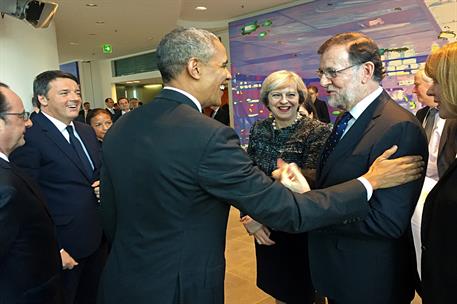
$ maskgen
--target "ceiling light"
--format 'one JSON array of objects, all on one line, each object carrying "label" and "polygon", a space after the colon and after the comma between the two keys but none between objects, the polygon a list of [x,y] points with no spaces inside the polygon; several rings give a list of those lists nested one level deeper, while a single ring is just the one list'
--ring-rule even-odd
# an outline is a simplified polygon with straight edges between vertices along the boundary
[{"label": "ceiling light", "polygon": [[96,24],[104,24],[104,21],[96,21]]},{"label": "ceiling light", "polygon": [[142,86],[147,89],[152,89],[161,88],[162,86],[162,84],[150,84]]},{"label": "ceiling light", "polygon": [[88,7],[97,7],[98,5],[93,3],[89,3],[85,5]]},{"label": "ceiling light", "polygon": [[79,43],[75,42],[70,42],[69,44],[73,46],[79,45]]},{"label": "ceiling light", "polygon": [[203,6],[199,6],[195,7],[195,10],[202,11],[208,10],[207,9],[207,7]]}]

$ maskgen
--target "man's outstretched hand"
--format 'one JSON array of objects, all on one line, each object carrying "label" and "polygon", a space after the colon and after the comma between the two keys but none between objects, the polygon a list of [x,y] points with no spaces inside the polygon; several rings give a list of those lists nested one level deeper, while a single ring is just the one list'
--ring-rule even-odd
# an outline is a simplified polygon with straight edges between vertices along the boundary
[{"label": "man's outstretched hand", "polygon": [[421,156],[405,156],[394,159],[389,159],[399,148],[395,145],[394,145],[377,158],[370,167],[368,172],[363,175],[370,183],[374,190],[379,189],[392,187],[404,184],[415,180],[421,177],[421,174],[424,169],[424,162]]},{"label": "man's outstretched hand", "polygon": [[277,159],[277,166],[279,168],[272,172],[272,177],[278,180],[285,186],[294,192],[301,193],[305,192],[310,191],[310,187],[306,179],[302,174],[300,168],[294,163],[289,164],[285,162],[281,159]]}]

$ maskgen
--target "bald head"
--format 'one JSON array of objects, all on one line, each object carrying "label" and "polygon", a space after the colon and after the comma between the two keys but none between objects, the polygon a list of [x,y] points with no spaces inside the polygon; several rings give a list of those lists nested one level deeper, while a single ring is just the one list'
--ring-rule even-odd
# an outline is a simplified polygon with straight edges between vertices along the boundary
[{"label": "bald head", "polygon": [[24,137],[25,129],[32,126],[32,122],[28,119],[28,113],[25,112],[22,101],[19,96],[12,91],[9,87],[2,83],[0,83],[0,151],[7,156],[18,147],[22,146],[25,142]]}]

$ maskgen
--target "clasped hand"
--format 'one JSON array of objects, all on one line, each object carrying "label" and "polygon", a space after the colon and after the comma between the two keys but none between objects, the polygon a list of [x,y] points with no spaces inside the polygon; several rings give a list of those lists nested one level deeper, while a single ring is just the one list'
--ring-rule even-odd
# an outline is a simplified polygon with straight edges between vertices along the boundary
[{"label": "clasped hand", "polygon": [[[300,168],[294,163],[289,164],[285,162],[281,159],[278,159],[277,164],[278,169],[274,170],[272,174],[273,178],[281,182],[281,183],[292,191],[299,193],[310,191],[309,185],[306,179],[302,174]],[[259,245],[265,245],[270,246],[276,243],[270,239],[271,232],[267,227],[260,223],[254,220],[246,214],[241,220],[245,228],[251,236],[252,234]]]}]

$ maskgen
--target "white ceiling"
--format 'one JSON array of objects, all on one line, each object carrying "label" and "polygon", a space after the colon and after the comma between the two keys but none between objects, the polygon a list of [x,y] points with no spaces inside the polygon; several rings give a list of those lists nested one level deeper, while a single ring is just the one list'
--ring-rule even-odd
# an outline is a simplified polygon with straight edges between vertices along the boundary
[{"label": "white ceiling", "polygon": [[[154,49],[163,35],[179,25],[202,27],[215,31],[225,28],[228,20],[278,6],[295,2],[300,4],[305,1],[274,0],[136,0],[122,1],[118,0],[54,0],[59,6],[55,19],[59,57],[61,63],[78,60],[96,60],[123,56]],[[107,55],[102,53],[102,46],[106,43],[112,44],[113,50],[112,54]],[[195,6],[207,6],[207,11],[196,11]],[[97,7],[87,7],[89,3],[97,4]]]}]

